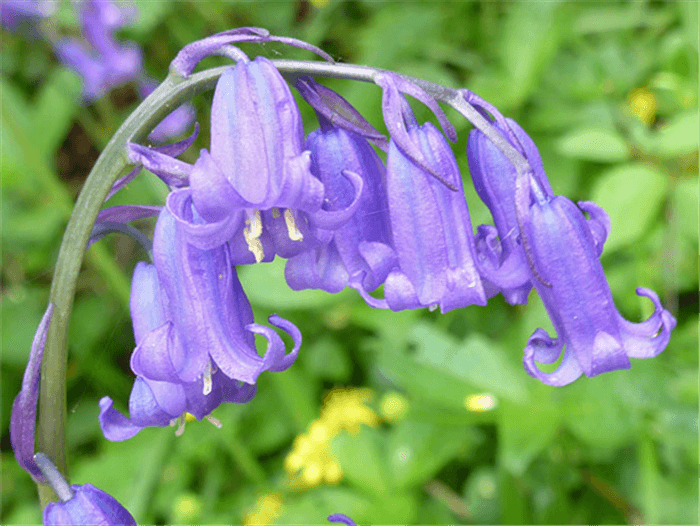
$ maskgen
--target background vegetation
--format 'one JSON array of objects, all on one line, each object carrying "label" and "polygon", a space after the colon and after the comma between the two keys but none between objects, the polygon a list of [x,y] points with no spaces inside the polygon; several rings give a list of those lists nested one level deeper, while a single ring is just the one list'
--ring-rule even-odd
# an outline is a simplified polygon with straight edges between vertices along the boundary
[{"label": "background vegetation", "polygon": [[[602,258],[619,311],[633,322],[649,316],[650,303],[635,296],[635,286],[655,288],[679,322],[666,351],[654,360],[633,360],[632,369],[579,380],[564,388],[547,387],[529,377],[522,368],[522,349],[537,327],[552,327],[534,291],[527,306],[510,307],[501,299],[443,315],[425,310],[399,313],[372,311],[350,290],[333,296],[319,292],[292,293],[283,282],[283,261],[254,266],[239,271],[259,322],[275,311],[299,325],[305,341],[297,363],[286,373],[261,375],[258,394],[247,406],[221,406],[213,415],[224,423],[220,431],[206,422],[191,422],[180,439],[169,429],[148,429],[126,443],[109,443],[102,438],[97,421],[99,398],[108,394],[125,410],[133,378],[127,363],[134,345],[128,310],[130,274],[143,253],[127,238],[112,235],[90,249],[81,277],[70,329],[68,447],[72,483],[92,483],[117,497],[141,523],[323,523],[330,512],[344,512],[363,524],[410,523],[545,524],[698,523],[698,7],[696,2],[313,2],[138,2],[139,20],[118,34],[143,46],[148,73],[162,79],[172,58],[184,44],[232,27],[252,25],[319,45],[342,61],[387,68],[478,93],[520,123],[539,146],[554,192],[601,204],[612,217],[612,233]],[[13,458],[8,431],[11,402],[19,388],[32,337],[46,303],[55,257],[74,198],[101,148],[138,102],[134,86],[124,85],[87,108],[79,105],[80,79],[56,61],[47,41],[2,32],[2,523],[40,523],[35,487]],[[375,87],[328,81],[381,130],[380,93]],[[491,221],[470,185],[465,149],[469,123],[450,112],[460,138],[453,147],[463,173],[474,225]],[[162,203],[166,188],[148,173],[130,184],[110,204]],[[202,131],[197,143],[183,158],[192,162],[207,143],[212,91],[195,100]],[[65,1],[50,23],[58,35],[80,31],[71,4]],[[252,55],[308,58],[308,54],[269,44],[243,47]],[[337,391],[322,410],[325,396],[332,388],[365,388],[361,391]],[[316,126],[312,113],[302,104],[308,132]],[[209,58],[203,68],[225,62]]]}]

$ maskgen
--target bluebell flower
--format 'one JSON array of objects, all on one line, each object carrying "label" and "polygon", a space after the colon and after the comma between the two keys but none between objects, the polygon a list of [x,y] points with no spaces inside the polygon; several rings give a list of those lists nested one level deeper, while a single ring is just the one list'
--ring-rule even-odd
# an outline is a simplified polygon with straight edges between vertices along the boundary
[{"label": "bluebell flower", "polygon": [[307,140],[307,146],[311,152],[311,169],[325,187],[324,210],[341,210],[350,206],[355,198],[355,190],[346,175],[347,171],[360,176],[364,182],[357,210],[347,223],[330,232],[331,238],[330,242],[304,252],[289,259],[285,268],[286,281],[293,290],[313,288],[335,293],[350,285],[365,292],[372,291],[383,283],[396,261],[391,245],[391,235],[385,186],[385,167],[366,139],[353,132],[335,127],[323,116],[319,115],[321,128],[311,133]]},{"label": "bluebell flower", "polygon": [[43,526],[136,526],[136,522],[131,514],[112,496],[90,484],[76,485],[69,485],[49,459],[41,453],[36,453],[35,461],[41,470],[59,498],[59,502],[49,502],[43,511]]},{"label": "bluebell flower", "polygon": [[28,363],[24,373],[21,390],[15,399],[12,406],[10,426],[10,440],[17,461],[22,468],[30,474],[35,481],[45,482],[45,478],[34,460],[36,416],[39,392],[39,384],[43,354],[49,326],[53,313],[54,304],[50,302],[40,322],[34,337],[30,352]]},{"label": "bluebell flower", "polygon": [[[268,261],[276,255],[291,257],[320,243],[315,229],[334,229],[348,221],[358,206],[362,180],[357,174],[347,173],[355,191],[355,198],[345,210],[324,211],[324,185],[311,172],[310,152],[304,149],[303,127],[299,110],[288,86],[273,64],[262,56],[254,60],[240,59],[235,67],[227,69],[218,81],[212,105],[211,153],[202,151],[189,176],[189,186],[169,198],[168,206],[190,235],[189,241],[196,246],[208,248],[231,239],[233,264]],[[178,214],[174,201],[181,203],[189,200],[208,225],[206,229],[187,224],[188,220]],[[247,251],[238,252],[242,240]]]},{"label": "bluebell flower", "polygon": [[[130,420],[112,408],[112,400],[107,396],[100,401],[100,424],[106,437],[111,440],[123,440],[133,436],[145,427],[184,423],[183,416],[188,413],[199,419],[207,417],[222,402],[246,403],[254,395],[256,378],[264,370],[281,371],[289,367],[296,358],[301,341],[301,334],[293,324],[275,315],[270,317],[270,323],[288,332],[294,340],[294,348],[286,355],[284,342],[272,328],[254,323],[252,311],[232,264],[229,245],[225,244],[210,250],[199,249],[187,243],[182,228],[165,207],[157,220],[153,248],[154,264],[139,263],[135,268],[130,305],[136,343],[130,366],[137,377],[129,400]],[[259,357],[255,347],[254,334],[260,334],[269,341],[265,356]],[[194,224],[200,220],[190,205],[188,210],[179,210],[180,215]]]},{"label": "bluebell flower", "polygon": [[[476,192],[489,209],[493,218],[495,226],[481,224],[478,228],[477,244],[481,265],[480,269],[484,278],[497,287],[497,292],[501,292],[509,304],[524,304],[531,289],[531,271],[521,246],[520,234],[515,205],[516,169],[480,130],[474,129],[470,133],[467,145],[467,153],[470,172]],[[533,175],[547,192],[552,192],[542,166],[542,162],[535,144],[518,124],[507,118],[502,125],[494,125],[528,161],[533,169]]]},{"label": "bluebell flower", "polygon": [[[629,358],[648,358],[658,355],[666,346],[677,321],[661,304],[657,295],[649,289],[638,288],[637,293],[652,300],[656,311],[645,321],[637,324],[625,320],[617,311],[599,258],[610,229],[609,217],[602,208],[591,202],[579,202],[577,206],[565,197],[554,195],[546,176],[536,146],[520,127],[509,119],[500,119],[495,126],[527,159],[531,170],[520,179],[509,160],[478,130],[471,133],[468,146],[469,164],[477,191],[492,213],[496,227],[480,230],[480,270],[486,279],[500,287],[509,303],[523,303],[532,284],[542,299],[558,336],[552,339],[542,328],[534,332],[525,348],[524,367],[530,375],[549,385],[559,386],[571,383],[583,374],[590,377],[613,370],[631,368]],[[554,363],[564,352],[560,366],[552,373],[542,373],[535,363]]]},{"label": "bluebell flower", "polygon": [[[371,305],[399,310],[423,307],[440,307],[442,312],[474,304],[486,305],[486,296],[474,260],[476,252],[468,207],[464,196],[462,179],[451,149],[442,134],[429,122],[419,127],[405,98],[399,92],[399,83],[389,75],[379,81],[384,89],[385,122],[391,122],[392,133],[387,158],[387,192],[392,235],[392,247],[397,259],[397,266],[386,278],[384,289],[385,300],[377,300],[365,294],[365,300]],[[400,144],[394,137],[401,137]]]},{"label": "bluebell flower", "polygon": [[[664,351],[677,320],[661,304],[656,293],[649,289],[639,287],[636,294],[649,298],[654,306],[654,312],[645,322],[633,323],[623,318],[616,309],[599,257],[600,245],[582,211],[600,215],[602,210],[593,203],[579,202],[578,207],[564,196],[544,195],[531,206],[525,228],[532,251],[533,263],[542,280],[533,279],[534,286],[541,297],[552,321],[558,337],[552,339],[543,329],[537,329],[528,341],[523,361],[526,371],[532,376],[549,385],[559,386],[571,383],[582,374],[591,377],[608,371],[631,368],[629,358],[651,358]],[[554,363],[564,351],[561,365],[552,373],[542,373],[535,362]]]}]

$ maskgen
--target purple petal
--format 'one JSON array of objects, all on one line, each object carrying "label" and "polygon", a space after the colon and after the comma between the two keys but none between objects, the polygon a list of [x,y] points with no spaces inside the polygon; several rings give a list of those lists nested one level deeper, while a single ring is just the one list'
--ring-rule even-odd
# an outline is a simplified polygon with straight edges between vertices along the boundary
[{"label": "purple petal", "polygon": [[74,494],[70,500],[48,503],[43,512],[43,526],[74,525],[107,525],[136,526],[136,522],[129,512],[115,499],[105,492],[89,484],[69,486]]},{"label": "purple petal", "polygon": [[170,187],[179,187],[186,186],[189,182],[189,178],[192,172],[193,167],[187,163],[165,154],[155,149],[132,143],[128,143],[127,147],[128,153],[128,159],[130,163],[141,165],[158,176]]},{"label": "purple petal", "polygon": [[229,216],[225,216],[221,221],[205,222],[197,219],[193,214],[191,188],[183,188],[169,192],[166,202],[168,210],[176,220],[188,243],[202,250],[210,250],[221,246],[233,238],[236,233],[240,233],[243,228],[244,212],[241,210]]},{"label": "purple petal", "polygon": [[271,36],[266,29],[251,27],[242,27],[216,34],[185,46],[171,63],[170,68],[184,77],[189,76],[200,61],[206,57],[216,54],[219,49],[229,44],[240,42],[279,42],[313,52],[330,62],[334,62],[331,56],[320,49],[302,41],[292,38]]},{"label": "purple petal", "polygon": [[299,77],[296,82],[295,86],[299,92],[309,105],[313,107],[316,112],[324,117],[332,127],[341,128],[359,135],[374,142],[381,148],[385,149],[387,145],[386,137],[380,133],[346,100],[336,92],[318,83],[312,77]]},{"label": "purple petal", "polygon": [[[566,385],[574,381],[580,377],[583,371],[579,365],[573,352],[568,347],[564,352],[564,357],[559,367],[553,373],[545,373],[541,372],[535,363],[535,356],[542,353],[546,355],[552,352],[556,349],[558,355],[562,348],[562,344],[558,340],[553,340],[547,335],[545,331],[538,329],[530,338],[526,347],[523,362],[526,372],[535,378],[548,385],[555,386],[561,386]],[[557,359],[551,360],[547,358],[542,363],[553,363]],[[545,351],[542,349],[553,349]]]},{"label": "purple petal", "polygon": [[46,481],[33,458],[34,454],[36,416],[39,391],[39,384],[43,354],[47,335],[55,304],[49,303],[36,331],[31,348],[28,363],[23,378],[21,390],[13,402],[10,426],[10,439],[17,461],[23,469],[29,473],[35,481]]},{"label": "purple petal", "polygon": [[144,428],[134,424],[127,418],[113,408],[113,401],[108,397],[104,397],[99,401],[100,408],[99,421],[102,432],[106,439],[110,441],[123,441],[131,438],[140,432]]},{"label": "purple petal", "polygon": [[619,320],[627,354],[630,358],[651,358],[656,356],[665,349],[670,339],[670,334],[677,324],[676,319],[662,306],[657,294],[649,289],[640,287],[635,290],[639,296],[645,296],[652,300],[655,308],[654,312],[646,321],[639,323],[630,322],[620,316]]},{"label": "purple petal", "polygon": [[363,186],[363,179],[358,174],[348,170],[343,170],[341,174],[352,183],[355,193],[353,201],[343,210],[327,211],[322,209],[308,215],[310,225],[314,227],[330,230],[335,230],[341,227],[351,219],[362,203],[361,198]]}]

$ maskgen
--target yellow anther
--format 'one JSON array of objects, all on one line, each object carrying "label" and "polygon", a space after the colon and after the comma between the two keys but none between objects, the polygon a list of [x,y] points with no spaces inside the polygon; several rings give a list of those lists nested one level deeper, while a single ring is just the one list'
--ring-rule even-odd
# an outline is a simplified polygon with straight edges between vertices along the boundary
[{"label": "yellow anther", "polygon": [[263,229],[260,211],[256,209],[253,215],[247,212],[247,217],[245,221],[246,227],[243,231],[245,241],[246,241],[249,251],[253,253],[257,263],[261,262],[264,258],[264,253],[262,244],[260,240]]},{"label": "yellow anther", "polygon": [[284,216],[285,222],[290,240],[295,241],[303,241],[303,235],[298,229],[295,223],[295,220],[292,212],[289,208],[284,211]]},{"label": "yellow anther", "polygon": [[203,393],[205,396],[211,393],[213,385],[212,380],[212,365],[210,360],[208,360],[203,373]]},{"label": "yellow anther", "polygon": [[470,395],[465,398],[464,404],[467,410],[471,412],[486,412],[495,408],[497,404],[495,397],[490,394],[480,394],[478,395]]}]

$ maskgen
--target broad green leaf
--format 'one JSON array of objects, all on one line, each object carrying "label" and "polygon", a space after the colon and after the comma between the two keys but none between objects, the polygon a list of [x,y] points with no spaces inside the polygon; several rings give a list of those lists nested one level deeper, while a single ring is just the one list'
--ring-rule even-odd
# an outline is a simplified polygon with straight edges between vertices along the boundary
[{"label": "broad green leaf", "polygon": [[619,6],[612,5],[608,6],[602,3],[592,3],[590,8],[583,12],[575,22],[573,30],[577,33],[586,34],[618,31],[642,26],[649,27],[657,27],[667,25],[671,20],[673,15],[670,11],[658,12],[646,8],[644,3],[632,2],[627,5]]},{"label": "broad green leaf", "polygon": [[665,158],[676,157],[694,152],[698,150],[699,137],[700,133],[700,123],[697,109],[674,116],[668,123],[668,124],[658,131],[653,143],[654,152]]},{"label": "broad green leaf", "polygon": [[468,337],[459,344],[447,335],[426,324],[420,324],[412,332],[413,337],[418,346],[416,357],[417,361],[465,380],[477,387],[484,389],[515,402],[524,402],[528,395],[524,382],[524,374],[514,368],[498,345],[482,336],[475,334]]},{"label": "broad green leaf", "polygon": [[579,159],[600,162],[612,162],[626,160],[629,156],[629,148],[623,137],[613,129],[595,128],[579,128],[568,133],[558,141],[558,150],[562,155]]},{"label": "broad green leaf", "polygon": [[683,235],[696,244],[698,243],[698,226],[700,219],[699,212],[698,189],[698,176],[680,179],[673,191],[673,207],[672,212],[676,217],[678,224]]},{"label": "broad green leaf", "polygon": [[529,2],[518,2],[507,4],[507,15],[503,28],[502,42],[498,46],[508,80],[508,89],[506,94],[509,98],[509,106],[520,106],[536,87],[536,80],[540,72],[552,58],[558,47],[561,33],[556,24],[558,16],[563,16],[559,7],[559,2],[542,2],[537,4]]},{"label": "broad green leaf", "polygon": [[611,219],[611,232],[605,244],[604,250],[609,253],[636,240],[649,229],[651,221],[656,215],[665,197],[667,185],[665,176],[653,167],[640,164],[627,164],[608,171],[597,180],[592,192],[592,200],[605,209]]},{"label": "broad green leaf", "polygon": [[78,105],[82,88],[80,78],[73,72],[64,68],[55,68],[51,73],[34,103],[34,111],[33,115],[34,125],[33,129],[38,132],[34,137],[38,149],[44,151],[47,156],[52,156],[60,145],[67,134],[75,116],[80,111],[86,111]]},{"label": "broad green leaf", "polygon": [[446,428],[423,422],[408,420],[403,420],[392,429],[387,447],[387,457],[389,468],[396,486],[400,488],[405,488],[419,484],[424,480],[430,479],[460,451],[468,448],[470,435],[462,428]]},{"label": "broad green leaf", "polygon": [[639,435],[641,425],[640,414],[633,406],[621,405],[612,375],[633,374],[625,371],[621,371],[592,378],[583,377],[565,392],[566,400],[562,405],[562,419],[575,436],[589,446],[598,459],[612,456],[616,449],[624,446],[635,437]]},{"label": "broad green leaf", "polygon": [[390,477],[385,448],[385,435],[379,430],[362,425],[358,433],[352,435],[345,431],[333,438],[331,445],[333,453],[340,463],[344,478],[353,485],[373,494],[387,496],[393,488]]},{"label": "broad green leaf", "polygon": [[[560,416],[557,406],[552,404],[545,396],[525,406],[505,402],[500,409],[498,429],[499,437],[499,463],[513,475],[522,476],[533,458],[548,445],[554,436],[559,426]],[[538,392],[542,393],[553,388],[547,386],[539,386]]]}]

